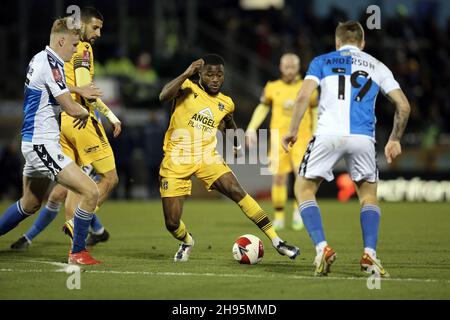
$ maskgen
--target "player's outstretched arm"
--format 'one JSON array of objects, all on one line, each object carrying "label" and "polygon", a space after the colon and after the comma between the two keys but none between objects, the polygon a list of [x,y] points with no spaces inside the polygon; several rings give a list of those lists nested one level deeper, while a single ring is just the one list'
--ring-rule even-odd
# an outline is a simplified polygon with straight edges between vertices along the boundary
[{"label": "player's outstretched arm", "polygon": [[401,147],[400,140],[405,130],[408,120],[410,112],[410,106],[408,101],[406,97],[401,89],[396,89],[389,92],[386,96],[396,105],[396,112],[395,112],[393,128],[388,141],[385,148],[385,155],[388,163],[391,163],[393,159],[394,159],[401,154]]},{"label": "player's outstretched arm", "polygon": [[72,93],[77,94],[84,98],[88,100],[94,100],[98,98],[102,97],[102,93],[100,89],[93,83],[92,82],[90,83],[79,87],[75,86],[68,85],[69,91]]},{"label": "player's outstretched arm", "polygon": [[316,89],[318,85],[316,81],[309,79],[304,80],[304,81],[295,101],[293,109],[293,113],[289,129],[289,133],[282,138],[282,146],[287,153],[290,145],[296,142],[297,138],[298,129],[301,121],[306,110],[310,102],[311,96]]},{"label": "player's outstretched arm", "polygon": [[204,59],[199,59],[195,61],[179,76],[165,85],[162,90],[159,96],[160,101],[170,101],[176,97],[184,81],[199,71],[203,67],[204,63]]},{"label": "player's outstretched arm", "polygon": [[72,99],[71,93],[67,92],[63,94],[56,97],[57,102],[60,104],[63,109],[69,116],[82,120],[80,123],[79,128],[81,128],[85,127],[89,116],[89,114],[88,110]]},{"label": "player's outstretched arm", "polygon": [[113,128],[113,135],[115,139],[121,132],[121,122],[117,117],[106,105],[101,99],[97,98],[95,102],[92,103],[92,104],[96,110],[97,110],[105,116],[111,124]]},{"label": "player's outstretched arm", "polygon": [[249,146],[255,144],[257,140],[257,137],[256,132],[263,122],[267,116],[270,110],[270,106],[264,103],[260,103],[255,109],[252,116],[247,128],[246,132],[247,144]]}]

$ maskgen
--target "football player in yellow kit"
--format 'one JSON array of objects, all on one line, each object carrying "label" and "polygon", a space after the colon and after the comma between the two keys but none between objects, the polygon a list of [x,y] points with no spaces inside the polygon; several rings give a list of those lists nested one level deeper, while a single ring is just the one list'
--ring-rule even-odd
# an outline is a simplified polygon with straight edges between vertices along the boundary
[{"label": "football player in yellow kit", "polygon": [[[215,189],[237,203],[246,216],[254,222],[266,235],[279,253],[293,259],[299,254],[299,249],[286,243],[279,238],[266,214],[252,197],[245,192],[228,166],[215,148],[217,143],[216,138],[217,129],[222,122],[225,129],[237,129],[233,117],[235,106],[231,98],[220,92],[224,79],[225,68],[223,59],[215,54],[210,54],[200,59],[195,61],[179,76],[164,86],[160,96],[160,101],[173,101],[173,108],[169,126],[165,136],[164,145],[164,156],[160,169],[160,187],[166,228],[174,237],[182,242],[174,258],[175,263],[187,261],[194,245],[194,239],[187,229],[181,218],[185,197],[191,194],[191,177],[195,175],[202,182],[209,191]],[[199,81],[192,81],[188,78],[198,73]],[[239,143],[235,141],[235,150],[240,148]]]},{"label": "football player in yellow kit", "polygon": [[[288,195],[287,182],[289,172],[297,173],[302,159],[313,132],[314,115],[312,108],[317,106],[317,93],[315,93],[311,100],[310,105],[299,127],[298,140],[293,147],[288,153],[283,150],[281,143],[282,136],[286,134],[290,124],[293,104],[303,82],[299,74],[300,66],[300,59],[296,54],[290,53],[286,53],[281,57],[280,66],[281,78],[267,83],[262,94],[260,103],[256,108],[246,131],[247,141],[250,146],[256,144],[256,132],[268,114],[271,108],[270,135],[271,135],[270,152],[270,169],[273,174],[272,191],[271,193],[273,206],[275,211],[273,223],[275,229],[280,230],[284,228],[285,224],[285,207]],[[298,207],[295,203],[294,208],[292,228],[295,230],[300,230],[304,227],[301,218],[298,212]],[[295,185],[297,184],[297,176]]]},{"label": "football player in yellow kit", "polygon": [[[114,155],[102,125],[98,116],[97,111],[101,112],[109,121],[113,128],[114,137],[119,136],[121,129],[121,122],[107,106],[100,100],[101,92],[92,82],[94,75],[94,61],[92,45],[100,36],[104,18],[99,11],[92,7],[84,7],[81,12],[81,38],[75,53],[70,61],[65,63],[64,70],[67,84],[74,100],[84,106],[89,112],[89,120],[84,128],[64,111],[61,115],[61,129],[60,142],[64,153],[82,167],[86,173],[92,176],[96,173],[100,176],[97,186],[99,190],[99,198],[97,208],[104,202],[112,190],[119,183],[115,165]],[[25,249],[30,245],[32,240],[50,224],[56,216],[61,207],[61,203],[65,200],[66,223],[63,230],[73,239],[73,216],[79,196],[60,185],[55,185],[49,197],[47,204],[41,211],[33,226],[20,238],[11,245],[11,249]],[[109,234],[101,224],[96,214],[93,214],[89,236],[86,242],[88,246],[92,246],[100,242],[108,240]]]}]

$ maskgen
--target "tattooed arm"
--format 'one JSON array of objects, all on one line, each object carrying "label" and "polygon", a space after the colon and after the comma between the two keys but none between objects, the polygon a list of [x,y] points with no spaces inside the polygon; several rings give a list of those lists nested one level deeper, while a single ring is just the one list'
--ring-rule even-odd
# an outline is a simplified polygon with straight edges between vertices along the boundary
[{"label": "tattooed arm", "polygon": [[393,159],[394,159],[401,154],[401,149],[400,140],[405,130],[408,120],[410,112],[410,106],[408,101],[406,97],[401,89],[395,89],[387,94],[388,99],[395,104],[396,108],[396,112],[395,112],[393,128],[388,141],[385,148],[385,155],[388,163],[391,163]]}]

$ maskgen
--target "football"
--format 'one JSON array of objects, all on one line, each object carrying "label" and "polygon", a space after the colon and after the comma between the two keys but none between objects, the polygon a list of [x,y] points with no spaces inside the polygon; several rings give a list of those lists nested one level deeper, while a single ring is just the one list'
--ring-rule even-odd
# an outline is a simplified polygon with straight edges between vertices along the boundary
[{"label": "football", "polygon": [[232,250],[233,256],[235,260],[242,264],[255,264],[261,261],[263,257],[264,253],[264,249],[262,241],[257,237],[251,234],[247,234],[239,237],[235,242]]}]

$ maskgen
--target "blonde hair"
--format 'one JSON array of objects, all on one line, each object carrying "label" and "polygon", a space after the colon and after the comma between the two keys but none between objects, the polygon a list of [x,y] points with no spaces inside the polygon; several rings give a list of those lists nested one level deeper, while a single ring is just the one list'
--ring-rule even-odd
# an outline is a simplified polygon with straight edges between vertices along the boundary
[{"label": "blonde hair", "polygon": [[353,21],[351,20],[338,24],[335,34],[336,38],[340,39],[343,44],[350,43],[359,45],[363,42],[364,38],[364,30],[362,26],[358,21]]},{"label": "blonde hair", "polygon": [[51,31],[51,35],[65,33],[72,33],[70,34],[80,35],[80,29],[74,28],[73,26],[69,26],[69,21],[68,17],[63,17],[65,18],[59,18],[55,20],[52,26]]}]

